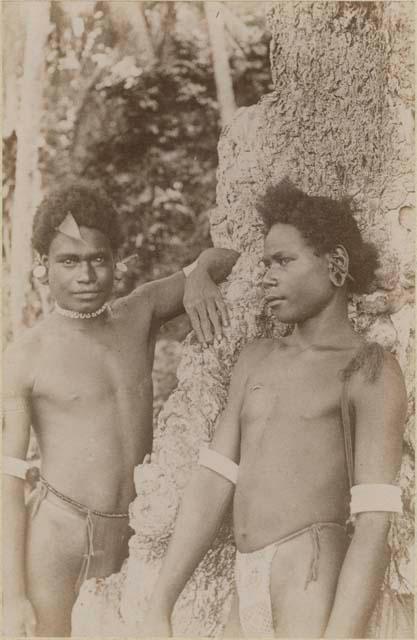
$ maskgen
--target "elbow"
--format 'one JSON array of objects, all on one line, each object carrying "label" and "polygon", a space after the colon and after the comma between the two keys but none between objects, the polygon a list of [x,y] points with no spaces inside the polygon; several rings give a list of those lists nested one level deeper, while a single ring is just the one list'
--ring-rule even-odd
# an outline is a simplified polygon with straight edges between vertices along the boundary
[{"label": "elbow", "polygon": [[228,249],[230,261],[230,272],[237,261],[240,256],[240,253],[232,249],[230,249],[229,251]]},{"label": "elbow", "polygon": [[[239,253],[232,249],[220,248],[212,248],[214,249],[209,249],[202,253],[199,259],[199,264],[201,256],[209,256],[215,258],[214,262],[208,264],[208,272],[209,274],[215,282],[223,281],[231,272],[240,255]],[[204,264],[204,257],[201,263]]]},{"label": "elbow", "polygon": [[227,253],[226,264],[227,272],[224,276],[228,276],[231,272],[239,257],[240,257],[240,253],[232,249],[226,249]]}]

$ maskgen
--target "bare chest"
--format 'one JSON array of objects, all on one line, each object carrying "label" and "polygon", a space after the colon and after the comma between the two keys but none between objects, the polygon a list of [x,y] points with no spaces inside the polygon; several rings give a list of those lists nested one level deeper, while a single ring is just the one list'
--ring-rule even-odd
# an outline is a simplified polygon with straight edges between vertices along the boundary
[{"label": "bare chest", "polygon": [[304,447],[306,452],[318,447],[323,450],[334,445],[340,438],[340,399],[342,384],[340,372],[343,367],[338,361],[323,361],[305,358],[293,363],[287,361],[266,363],[256,369],[248,379],[240,418],[243,444],[247,446],[262,447],[266,452],[278,450],[290,452],[294,449],[298,455]]},{"label": "bare chest", "polygon": [[335,409],[339,404],[341,388],[341,380],[337,370],[333,371],[323,371],[319,369],[307,367],[302,369],[284,369],[272,371],[259,371],[249,378],[247,383],[241,417],[246,421],[251,422],[260,418],[267,417],[271,414],[283,414],[302,419],[319,419]]},{"label": "bare chest", "polygon": [[321,492],[330,481],[343,489],[345,485],[343,436],[340,419],[340,403],[341,381],[336,371],[332,374],[319,370],[312,371],[307,368],[302,371],[276,371],[274,376],[259,372],[248,381],[241,417],[241,452],[242,482],[244,472],[247,484],[262,493],[282,484],[291,486],[297,495],[300,487],[314,487]]},{"label": "bare chest", "polygon": [[128,398],[133,394],[137,395],[142,383],[150,379],[152,367],[152,354],[146,341],[134,340],[128,335],[115,331],[109,331],[93,337],[78,333],[68,336],[54,336],[46,342],[38,364],[34,392],[35,399],[48,399],[60,404],[96,401],[106,403],[111,398],[119,396]]}]

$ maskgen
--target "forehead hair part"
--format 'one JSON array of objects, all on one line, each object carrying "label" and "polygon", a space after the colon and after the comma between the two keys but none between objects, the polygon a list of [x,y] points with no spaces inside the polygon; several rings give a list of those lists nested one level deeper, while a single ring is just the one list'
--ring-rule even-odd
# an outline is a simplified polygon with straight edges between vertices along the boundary
[{"label": "forehead hair part", "polygon": [[95,184],[80,181],[59,188],[49,194],[42,202],[38,208],[33,223],[32,244],[35,250],[41,255],[47,255],[52,241],[58,231],[62,232],[75,238],[81,226],[98,229],[108,238],[112,250],[115,254],[121,243],[121,233],[118,215],[107,195]]},{"label": "forehead hair part", "polygon": [[71,213],[70,211],[58,227],[56,227],[56,231],[58,231],[61,233],[77,240],[83,240],[81,235],[81,231]]}]

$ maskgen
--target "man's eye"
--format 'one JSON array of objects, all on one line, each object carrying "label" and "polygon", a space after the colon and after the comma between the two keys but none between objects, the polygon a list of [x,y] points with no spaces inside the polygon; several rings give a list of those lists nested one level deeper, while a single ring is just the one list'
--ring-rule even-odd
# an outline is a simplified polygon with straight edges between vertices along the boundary
[{"label": "man's eye", "polygon": [[278,259],[278,263],[285,266],[286,265],[290,263],[291,259],[286,257],[283,257]]},{"label": "man's eye", "polygon": [[74,265],[75,264],[75,260],[71,258],[66,258],[63,262],[65,265],[70,266]]},{"label": "man's eye", "polygon": [[94,258],[94,263],[99,264],[103,264],[106,260],[105,256],[98,256]]}]

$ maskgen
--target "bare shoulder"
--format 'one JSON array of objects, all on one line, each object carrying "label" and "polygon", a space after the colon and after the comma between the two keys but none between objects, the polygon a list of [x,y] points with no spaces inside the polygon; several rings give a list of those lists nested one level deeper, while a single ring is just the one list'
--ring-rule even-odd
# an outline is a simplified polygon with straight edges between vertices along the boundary
[{"label": "bare shoulder", "polygon": [[240,353],[237,363],[246,364],[253,366],[267,356],[276,343],[275,340],[268,338],[259,338],[245,345],[245,346]]},{"label": "bare shoulder", "polygon": [[42,336],[45,330],[45,324],[43,320],[40,324],[32,328],[26,330],[17,338],[6,347],[4,356],[6,361],[17,361],[22,358],[30,359],[39,349],[42,341]]},{"label": "bare shoulder", "polygon": [[150,317],[152,314],[152,298],[150,294],[150,283],[146,283],[136,288],[129,294],[115,300],[111,304],[111,308],[113,313],[116,317],[121,319],[126,318],[126,319],[131,318],[133,313],[136,317],[139,315],[144,318]]},{"label": "bare shoulder", "polygon": [[270,352],[274,344],[274,340],[266,338],[259,338],[245,345],[241,351],[235,365],[233,374],[235,378],[238,377],[246,380],[254,370],[267,356]]},{"label": "bare shoulder", "polygon": [[[363,410],[365,406],[371,411],[376,413],[393,414],[398,416],[398,424],[402,424],[407,408],[407,392],[403,374],[396,357],[379,346],[378,361],[377,367],[374,362],[371,366],[366,366],[367,362],[352,373],[350,397],[356,407]],[[376,356],[371,353],[371,358]]]},{"label": "bare shoulder", "polygon": [[[382,388],[388,393],[392,387],[396,393],[406,394],[405,384],[403,373],[397,360],[393,354],[380,347],[376,353],[368,351],[369,355],[368,362],[362,355],[362,361],[351,374],[352,380],[352,392],[359,396],[364,393],[364,389],[375,388]],[[371,362],[371,360],[377,360],[377,362]]]},{"label": "bare shoulder", "polygon": [[[365,363],[351,374],[349,397],[354,409],[355,421],[355,484],[368,483],[395,483],[401,463],[403,438],[407,409],[407,394],[403,376],[399,365],[394,356],[379,347],[376,360],[368,368]],[[376,350],[369,354],[375,356]]]},{"label": "bare shoulder", "polygon": [[37,362],[42,345],[42,340],[45,329],[45,322],[43,321],[31,329],[28,329],[14,341],[8,345],[4,353],[4,382],[5,392],[9,388],[16,388],[26,389],[30,388],[33,384]]}]

